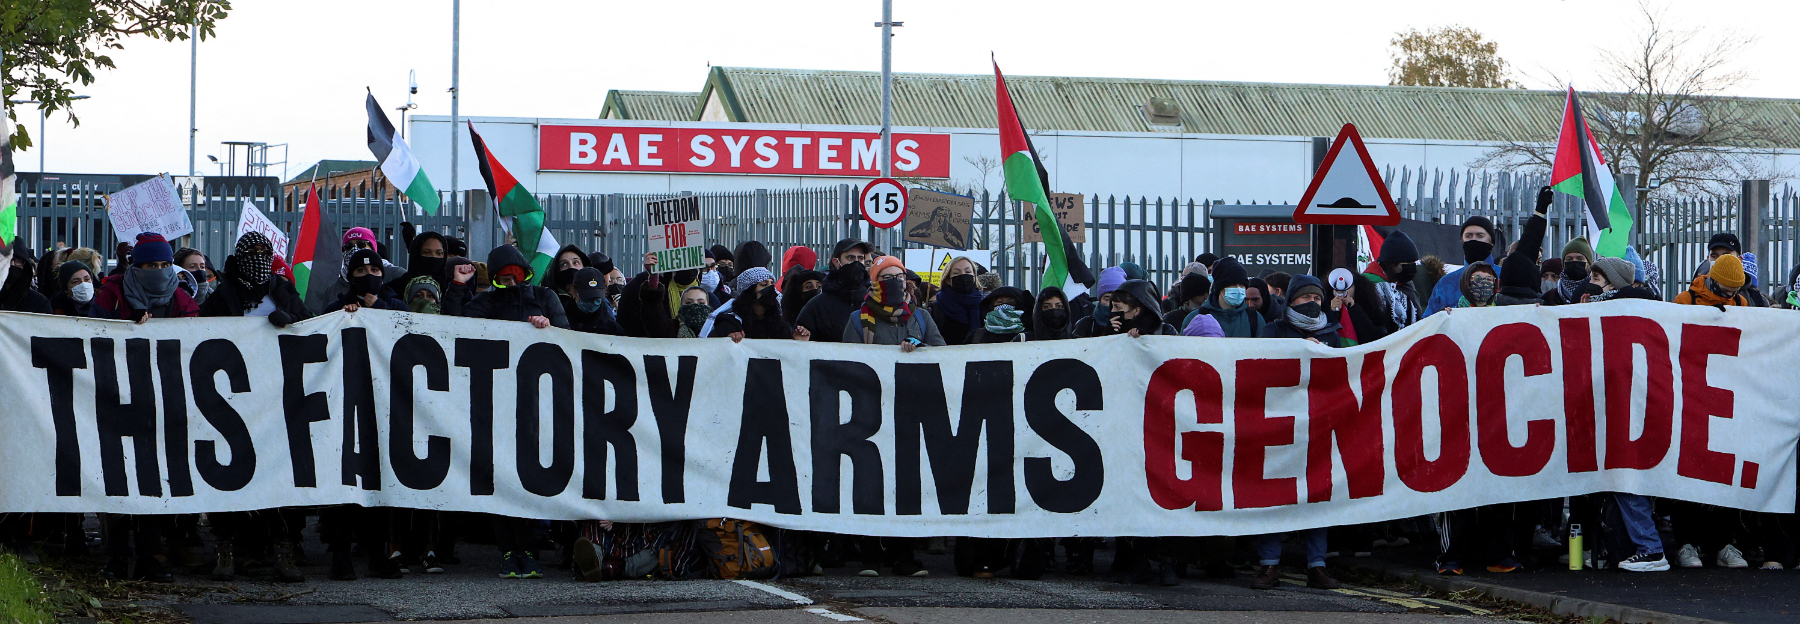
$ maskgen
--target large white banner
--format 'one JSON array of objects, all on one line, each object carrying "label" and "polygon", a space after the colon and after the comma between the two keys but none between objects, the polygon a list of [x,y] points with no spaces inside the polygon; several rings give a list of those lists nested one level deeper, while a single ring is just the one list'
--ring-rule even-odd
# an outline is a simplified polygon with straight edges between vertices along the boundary
[{"label": "large white banner", "polygon": [[870,535],[1064,536],[1249,534],[1376,521],[1487,504],[1617,490],[1776,513],[1793,510],[1800,353],[1792,344],[1795,312],[1621,301],[1578,306],[1499,308],[1439,314],[1376,344],[1334,350],[1302,340],[1129,337],[921,349],[776,341],[623,339],[497,322],[370,310],[330,315],[277,330],[260,318],[154,320],[145,324],[4,313],[0,325],[0,512],[178,513],[346,503],[488,512],[533,518],[653,521],[729,516],[785,527]]}]

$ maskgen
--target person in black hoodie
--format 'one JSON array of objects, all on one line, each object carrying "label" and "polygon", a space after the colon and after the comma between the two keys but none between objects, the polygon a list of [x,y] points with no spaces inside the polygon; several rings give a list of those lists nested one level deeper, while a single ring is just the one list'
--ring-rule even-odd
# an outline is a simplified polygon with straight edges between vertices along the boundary
[{"label": "person in black hoodie", "polygon": [[448,247],[442,235],[436,232],[427,231],[416,236],[408,243],[408,259],[407,270],[386,282],[385,288],[392,293],[403,293],[407,284],[415,278],[422,276],[429,276],[441,283],[448,281],[446,271],[446,263],[449,256]]},{"label": "person in black hoodie", "polygon": [[1021,290],[1008,286],[1003,286],[987,294],[980,304],[980,313],[983,323],[972,330],[964,344],[988,344],[1023,341],[1028,338],[1024,320],[1024,310],[1030,310],[1031,301]]},{"label": "person in black hoodie", "polygon": [[1172,310],[1164,316],[1164,322],[1173,327],[1185,329],[1193,316],[1202,313],[1202,309],[1211,294],[1211,279],[1197,271],[1185,273],[1177,286],[1173,289],[1169,298]]},{"label": "person in black hoodie", "polygon": [[311,317],[292,282],[272,272],[273,250],[269,240],[260,232],[248,232],[238,239],[233,254],[226,258],[226,265],[219,287],[200,305],[200,317],[266,316],[272,325],[280,327]]},{"label": "person in black hoodie", "polygon": [[802,307],[794,323],[809,330],[812,342],[841,342],[850,316],[863,305],[869,287],[868,262],[871,249],[867,243],[849,238],[837,241],[829,262],[830,271],[827,275],[820,292]]},{"label": "person in black hoodie", "polygon": [[623,335],[623,330],[618,323],[608,302],[604,275],[595,267],[584,267],[568,276],[569,282],[558,295],[571,329],[589,333],[609,335]]},{"label": "person in black hoodie", "polygon": [[[575,279],[575,273],[584,268],[594,266],[589,255],[575,245],[569,244],[563,246],[552,260],[550,266],[550,286],[560,294],[565,293],[570,285]],[[565,304],[565,312],[570,308]]]},{"label": "person in black hoodie", "polygon": [[14,254],[10,261],[11,269],[0,288],[0,311],[23,312],[53,314],[53,309],[49,299],[33,288],[32,281],[35,267],[30,250],[16,245],[13,248]]},{"label": "person in black hoodie", "polygon": [[1162,335],[1179,336],[1181,332],[1163,321],[1157,301],[1147,281],[1141,280],[1127,280],[1110,293],[1110,308],[1106,323],[1101,323],[1095,315],[1077,319],[1074,331],[1074,337],[1098,337],[1122,334],[1138,337],[1146,335]]},{"label": "person in black hoodie", "polygon": [[494,288],[475,297],[457,311],[461,316],[477,318],[528,322],[539,329],[551,326],[569,328],[568,318],[555,291],[545,287],[531,285],[534,270],[515,246],[503,244],[494,248],[488,255],[487,263],[493,274]]},{"label": "person in black hoodie", "polygon": [[1028,340],[1056,340],[1073,338],[1071,319],[1073,314],[1069,306],[1069,302],[1064,291],[1054,286],[1045,286],[1038,295],[1033,306],[1033,321]]},{"label": "person in black hoodie", "polygon": [[348,290],[335,301],[322,309],[321,314],[339,310],[354,312],[361,308],[369,308],[398,311],[409,311],[409,307],[384,285],[382,259],[377,252],[367,249],[362,249],[353,253],[346,262]]},{"label": "person in black hoodie", "polygon": [[717,316],[708,337],[728,337],[738,343],[745,339],[791,339],[805,341],[811,337],[808,329],[795,327],[785,319],[779,303],[772,273],[762,266],[750,266],[737,275],[733,290],[737,292],[730,309]]},{"label": "person in black hoodie", "polygon": [[[1267,324],[1258,334],[1260,338],[1301,338],[1336,348],[1342,344],[1336,332],[1339,326],[1325,310],[1326,288],[1315,276],[1301,274],[1292,276],[1287,289],[1288,305],[1279,318]],[[1305,544],[1308,587],[1319,589],[1336,589],[1341,585],[1325,571],[1328,529],[1321,527],[1299,531]],[[1280,534],[1265,534],[1251,537],[1257,555],[1258,573],[1251,583],[1252,589],[1269,590],[1279,586],[1280,574],[1278,568],[1282,548]]]},{"label": "person in black hoodie", "polygon": [[54,285],[59,289],[51,298],[52,312],[58,315],[84,317],[89,316],[96,286],[90,267],[83,262],[72,260],[62,264],[58,269]]},{"label": "person in black hoodie", "polygon": [[795,267],[781,282],[781,305],[784,317],[792,321],[797,319],[806,304],[819,295],[826,279],[826,275],[820,271]]}]

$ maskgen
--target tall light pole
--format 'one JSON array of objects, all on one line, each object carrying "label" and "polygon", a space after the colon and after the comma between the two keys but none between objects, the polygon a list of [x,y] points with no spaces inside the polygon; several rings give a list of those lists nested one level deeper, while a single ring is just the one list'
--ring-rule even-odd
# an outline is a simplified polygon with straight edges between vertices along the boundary
[{"label": "tall light pole", "polygon": [[460,17],[460,0],[453,0],[453,25],[451,95],[451,142],[449,147],[451,164],[450,180],[451,192],[451,206],[453,213],[459,205],[459,193],[458,179],[460,144],[459,91]]},{"label": "tall light pole", "polygon": [[189,176],[197,176],[196,155],[197,119],[196,113],[197,93],[197,21],[190,29],[190,126],[189,149]]},{"label": "tall light pole", "polygon": [[[46,115],[39,101],[31,100],[8,100],[12,104],[40,104],[38,111],[40,119],[40,132],[34,142],[40,157],[39,174],[46,173],[47,132]],[[70,96],[70,100],[83,100],[92,97],[85,95]]]},{"label": "tall light pole", "polygon": [[882,149],[880,158],[882,177],[892,177],[892,97],[891,40],[893,27],[903,26],[903,22],[894,22],[892,18],[892,0],[882,0],[882,21],[874,24],[882,29],[881,135]]}]

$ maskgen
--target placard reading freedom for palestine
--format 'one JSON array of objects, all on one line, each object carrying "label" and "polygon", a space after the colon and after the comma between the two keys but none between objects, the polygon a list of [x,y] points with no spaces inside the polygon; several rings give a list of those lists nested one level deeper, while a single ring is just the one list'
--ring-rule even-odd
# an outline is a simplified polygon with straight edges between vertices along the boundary
[{"label": "placard reading freedom for palestine", "polygon": [[657,272],[667,272],[701,268],[704,264],[702,220],[697,196],[686,196],[646,203],[648,248],[657,257]]}]

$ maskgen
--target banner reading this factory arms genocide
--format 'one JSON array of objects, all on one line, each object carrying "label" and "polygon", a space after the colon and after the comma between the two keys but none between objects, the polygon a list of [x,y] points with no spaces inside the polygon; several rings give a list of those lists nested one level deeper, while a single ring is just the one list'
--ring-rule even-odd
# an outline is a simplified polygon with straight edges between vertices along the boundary
[{"label": "banner reading this factory arms genocide", "polygon": [[274,329],[260,319],[158,320],[143,324],[0,313],[0,512],[179,513],[347,503],[487,512],[534,518],[657,521],[725,516],[850,534],[1003,536],[1247,534],[1374,521],[1495,503],[1617,490],[1776,513],[1793,510],[1800,362],[1789,312],[1608,301],[1594,305],[1463,310],[1438,315],[1371,345],[1335,350],[1299,340],[1127,337],[922,349],[775,341],[620,339],[508,323],[363,310]]}]

